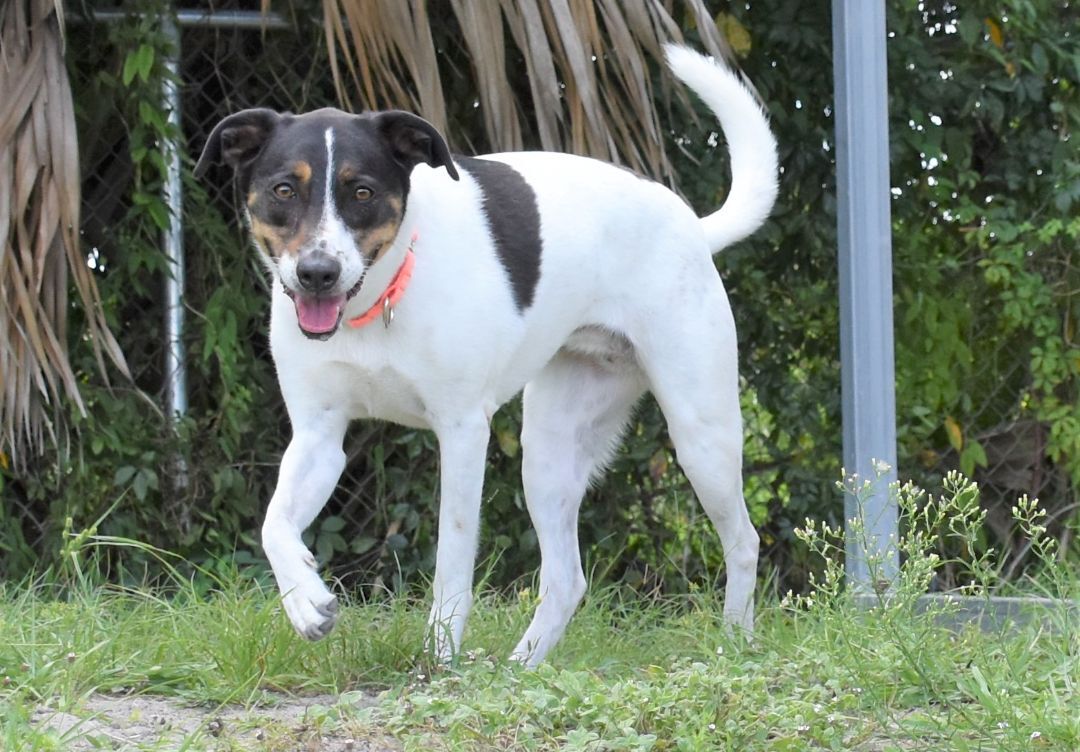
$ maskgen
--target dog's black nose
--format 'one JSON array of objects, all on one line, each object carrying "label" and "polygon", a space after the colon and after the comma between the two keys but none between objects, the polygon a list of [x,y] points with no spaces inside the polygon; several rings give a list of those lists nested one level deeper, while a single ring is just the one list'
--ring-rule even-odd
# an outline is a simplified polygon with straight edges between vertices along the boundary
[{"label": "dog's black nose", "polygon": [[315,293],[325,292],[336,284],[341,272],[341,265],[336,259],[328,254],[320,252],[313,252],[305,255],[297,264],[297,274],[300,285],[307,291]]}]

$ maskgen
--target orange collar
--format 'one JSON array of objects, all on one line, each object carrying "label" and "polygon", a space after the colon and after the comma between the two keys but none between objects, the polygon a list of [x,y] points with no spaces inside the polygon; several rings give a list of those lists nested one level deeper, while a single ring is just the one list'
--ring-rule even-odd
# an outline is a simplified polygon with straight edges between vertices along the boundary
[{"label": "orange collar", "polygon": [[417,239],[417,233],[414,232],[402,264],[388,286],[372,306],[364,313],[358,316],[347,320],[347,324],[352,328],[361,328],[381,315],[385,327],[389,327],[394,315],[394,307],[403,296],[411,278],[415,261],[413,247]]}]

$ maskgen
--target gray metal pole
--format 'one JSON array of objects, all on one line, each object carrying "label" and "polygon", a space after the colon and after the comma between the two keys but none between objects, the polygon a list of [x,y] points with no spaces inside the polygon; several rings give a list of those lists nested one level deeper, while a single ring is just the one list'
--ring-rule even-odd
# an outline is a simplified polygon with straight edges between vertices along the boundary
[{"label": "gray metal pole", "polygon": [[[176,13],[176,23],[182,27],[193,27],[227,29],[285,29],[290,28],[289,22],[279,14],[272,12],[264,14],[258,11],[220,10],[212,11],[180,9]],[[119,10],[91,10],[90,15],[95,22],[108,22],[122,20],[137,13],[130,13]],[[78,15],[73,14],[74,21],[81,20]]]},{"label": "gray metal pole", "polygon": [[[861,517],[864,533],[856,536],[849,523],[846,547],[846,569],[850,586],[863,590],[882,587],[893,579],[899,566],[894,542],[897,529],[897,510],[887,488],[896,478],[896,440],[888,124],[885,0],[833,0],[833,28],[837,177],[844,464],[847,475],[856,474],[860,483],[875,481],[867,493],[845,496],[845,520]],[[880,562],[879,570],[871,566],[872,561]]]},{"label": "gray metal pole", "polygon": [[[163,250],[170,271],[165,281],[165,327],[166,341],[165,368],[167,399],[167,413],[171,426],[188,411],[188,401],[185,354],[183,345],[185,266],[183,239],[182,153],[178,141],[169,140],[163,146],[166,169],[163,197],[169,212],[169,224],[163,235]],[[162,96],[169,124],[179,133],[181,128],[181,109],[179,82],[179,65],[181,39],[179,29],[171,15],[162,14],[162,29],[171,42],[164,63],[167,73],[162,82]],[[176,484],[186,486],[186,466],[182,457],[176,457]]]}]

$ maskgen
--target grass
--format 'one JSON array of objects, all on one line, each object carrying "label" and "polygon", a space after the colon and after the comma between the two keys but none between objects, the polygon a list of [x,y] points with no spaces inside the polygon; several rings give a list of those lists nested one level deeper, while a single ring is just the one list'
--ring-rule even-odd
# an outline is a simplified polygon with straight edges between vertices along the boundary
[{"label": "grass", "polygon": [[[219,577],[209,596],[180,581],[169,591],[89,585],[80,573],[59,589],[54,578],[0,589],[0,749],[59,751],[89,738],[89,749],[110,745],[82,727],[51,729],[39,722],[43,712],[81,714],[90,696],[159,695],[203,707],[207,718],[227,706],[251,707],[255,718],[230,723],[224,733],[205,723],[176,740],[150,740],[131,749],[357,749],[344,740],[370,740],[374,749],[408,749],[757,750],[1080,750],[1080,620],[1075,610],[991,632],[943,627],[940,610],[919,614],[913,603],[939,561],[920,547],[932,541],[912,532],[900,543],[906,558],[898,585],[873,608],[860,607],[837,583],[837,561],[827,563],[813,592],[761,607],[753,643],[721,627],[722,604],[712,591],[668,599],[648,598],[613,587],[594,587],[549,662],[531,672],[502,662],[527,624],[535,600],[526,590],[513,597],[490,594],[479,598],[466,637],[466,651],[450,668],[434,668],[422,652],[427,604],[406,597],[346,606],[337,630],[321,643],[305,643],[292,633],[273,592],[239,578]],[[1051,595],[1075,598],[1080,588],[1074,571],[1059,561],[1049,547],[1041,583]],[[298,723],[275,723],[272,708],[284,694],[330,694]],[[909,499],[911,509],[953,505],[942,518],[947,525],[977,524],[958,486],[943,500]],[[811,548],[824,556],[843,542],[813,526],[803,533]],[[985,595],[988,560],[965,558],[973,573],[972,592]]]}]

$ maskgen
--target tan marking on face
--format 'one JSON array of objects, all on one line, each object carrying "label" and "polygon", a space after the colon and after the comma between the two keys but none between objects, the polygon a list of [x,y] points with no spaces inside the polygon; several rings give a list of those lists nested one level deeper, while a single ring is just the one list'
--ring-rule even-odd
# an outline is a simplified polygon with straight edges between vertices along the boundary
[{"label": "tan marking on face", "polygon": [[278,256],[278,247],[274,244],[273,239],[276,234],[275,229],[253,216],[250,219],[252,237],[261,248],[269,255],[273,257]]},{"label": "tan marking on face", "polygon": [[303,226],[298,232],[292,233],[285,229],[273,226],[252,217],[251,222],[251,231],[254,238],[270,256],[277,258],[286,255],[298,255],[303,246],[307,235]]},{"label": "tan marking on face", "polygon": [[343,165],[338,172],[338,178],[340,182],[347,182],[355,177],[358,173],[355,167],[348,165]]},{"label": "tan marking on face", "polygon": [[400,230],[401,220],[403,213],[403,204],[401,198],[396,196],[387,196],[386,201],[393,211],[394,217],[393,219],[365,233],[362,237],[358,234],[357,240],[359,246],[364,249],[363,253],[373,263],[382,257],[388,249]]},{"label": "tan marking on face", "polygon": [[356,234],[357,244],[363,248],[363,254],[373,263],[379,260],[391,246],[398,233],[400,226],[400,221],[392,220],[365,232]]},{"label": "tan marking on face", "polygon": [[299,230],[287,238],[283,237],[285,252],[291,255],[298,255],[309,239],[310,235],[310,229],[306,223],[300,225]]},{"label": "tan marking on face", "polygon": [[249,209],[253,208],[258,198],[258,193],[252,189],[248,194],[246,203]]},{"label": "tan marking on face", "polygon": [[310,163],[302,160],[298,160],[292,166],[292,170],[295,177],[299,180],[301,184],[305,185],[311,180],[313,172]]}]

